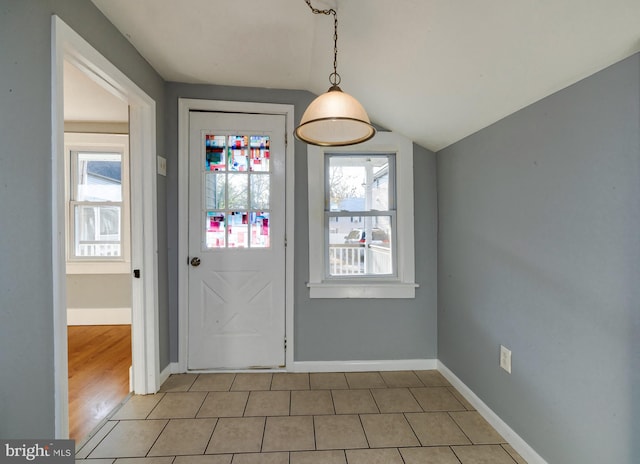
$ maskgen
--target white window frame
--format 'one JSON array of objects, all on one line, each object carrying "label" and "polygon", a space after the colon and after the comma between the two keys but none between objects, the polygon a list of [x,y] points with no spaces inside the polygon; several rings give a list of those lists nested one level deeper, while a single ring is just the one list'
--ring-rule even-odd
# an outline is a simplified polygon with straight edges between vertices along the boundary
[{"label": "white window frame", "polygon": [[[309,240],[309,279],[310,298],[415,298],[415,290],[418,286],[415,282],[413,160],[413,146],[411,141],[405,137],[391,132],[379,132],[372,140],[357,145],[346,147],[323,147],[307,145],[308,163]],[[395,153],[396,191],[396,235],[397,275],[376,277],[370,276],[330,279],[325,277],[326,236],[328,224],[325,220],[325,155],[337,153],[352,154],[384,154]]]},{"label": "white window frame", "polygon": [[[387,159],[386,175],[390,178],[388,182],[387,209],[381,210],[369,209],[340,211],[328,209],[325,205],[325,219],[326,225],[324,247],[330,247],[330,236],[331,220],[343,217],[351,218],[351,223],[357,218],[356,224],[364,226],[363,221],[364,217],[389,217],[391,227],[389,231],[391,239],[389,250],[391,258],[391,273],[380,275],[367,273],[368,269],[364,269],[364,274],[353,273],[358,278],[367,278],[372,279],[393,277],[397,276],[397,261],[396,238],[397,230],[396,189],[395,185],[396,175],[395,163],[396,153],[379,153],[373,154],[369,152],[352,156],[344,153],[337,153],[332,150],[331,152],[325,151],[325,165],[324,169],[325,175],[331,171],[331,159],[338,159],[344,156],[351,160],[359,158],[363,161],[367,158],[375,157]],[[352,275],[331,275],[332,266],[325,258],[325,280],[343,280],[352,277]],[[325,204],[330,205],[330,180],[325,177]],[[374,250],[366,246],[359,248],[348,250],[357,252],[358,257],[364,257],[360,253],[366,254]],[[373,239],[372,232],[367,239]],[[364,264],[372,260],[365,260]],[[351,258],[356,257],[351,253]],[[360,166],[364,168],[364,163]]]},{"label": "white window frame", "polygon": [[[65,165],[66,180],[65,187],[65,221],[67,244],[66,270],[67,274],[113,274],[130,273],[131,269],[130,246],[130,204],[129,181],[129,140],[127,134],[69,133],[65,133],[64,139]],[[75,236],[74,232],[75,224],[72,206],[78,203],[71,200],[72,184],[75,180],[73,176],[73,165],[72,158],[79,152],[112,152],[122,154],[122,187],[123,191],[121,217],[121,236],[122,256],[117,258],[109,257],[91,257],[74,257],[75,243]]]}]

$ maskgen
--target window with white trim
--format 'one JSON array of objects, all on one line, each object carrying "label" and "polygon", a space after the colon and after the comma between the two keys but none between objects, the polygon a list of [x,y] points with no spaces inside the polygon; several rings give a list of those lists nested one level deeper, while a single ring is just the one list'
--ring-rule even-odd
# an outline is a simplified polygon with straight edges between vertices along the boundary
[{"label": "window with white trim", "polygon": [[67,197],[67,273],[83,273],[88,272],[111,273],[128,272],[129,246],[128,136],[109,134],[85,134],[67,133],[65,137],[65,146],[67,173],[66,191]]},{"label": "window with white trim", "polygon": [[415,279],[413,213],[413,149],[411,141],[397,134],[382,132],[370,141],[354,146],[341,148],[308,146],[310,257],[310,280],[308,284],[311,298],[413,298],[415,294]]},{"label": "window with white trim", "polygon": [[325,209],[325,279],[343,279],[355,277],[397,276],[395,254],[396,219],[395,198],[395,154],[359,154],[325,153],[325,205],[329,205]]}]

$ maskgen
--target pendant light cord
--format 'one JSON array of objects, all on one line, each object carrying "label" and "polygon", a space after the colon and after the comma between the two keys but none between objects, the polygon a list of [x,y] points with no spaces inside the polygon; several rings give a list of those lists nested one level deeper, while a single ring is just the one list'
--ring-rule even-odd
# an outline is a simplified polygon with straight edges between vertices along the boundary
[{"label": "pendant light cord", "polygon": [[329,9],[322,10],[315,8],[311,5],[311,0],[304,0],[314,14],[334,15],[334,59],[333,66],[334,72],[329,76],[329,80],[333,87],[338,87],[341,81],[341,77],[337,72],[337,58],[338,50],[337,46],[338,34],[337,28],[338,28],[337,12],[333,8]]}]

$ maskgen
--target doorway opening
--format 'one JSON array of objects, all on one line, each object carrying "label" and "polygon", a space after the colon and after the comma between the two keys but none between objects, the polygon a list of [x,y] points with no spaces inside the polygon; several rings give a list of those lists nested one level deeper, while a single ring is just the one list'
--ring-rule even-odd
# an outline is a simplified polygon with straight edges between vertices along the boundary
[{"label": "doorway opening", "polygon": [[[64,132],[64,65],[66,61],[107,92],[123,101],[129,108],[129,140],[131,184],[130,223],[130,261],[127,265],[130,282],[130,295],[132,387],[136,394],[155,393],[159,387],[159,364],[157,302],[157,233],[155,129],[155,102],[141,89],[58,17],[54,15],[52,19],[52,211],[52,261],[54,328],[54,354],[56,438],[67,438],[69,434],[69,387],[67,289],[67,260],[71,247],[66,230],[74,215],[70,214],[66,220],[65,210],[71,203],[66,200]],[[93,236],[95,242],[113,242],[110,226]],[[118,209],[106,208],[104,220],[112,225]],[[83,205],[90,211],[95,205]],[[93,208],[94,224],[97,210]],[[91,245],[89,240],[84,240],[86,245]],[[131,279],[131,269],[136,277]]]},{"label": "doorway opening", "polygon": [[64,61],[64,119],[66,275],[69,402],[69,437],[81,443],[131,392],[131,292],[132,286],[130,248],[129,129],[129,105],[96,84],[70,62]]}]

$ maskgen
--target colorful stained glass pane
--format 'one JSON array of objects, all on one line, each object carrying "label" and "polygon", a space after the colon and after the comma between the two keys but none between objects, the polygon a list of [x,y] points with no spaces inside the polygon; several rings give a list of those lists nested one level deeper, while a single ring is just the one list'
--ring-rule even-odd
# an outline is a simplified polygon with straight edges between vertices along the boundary
[{"label": "colorful stained glass pane", "polygon": [[210,134],[205,134],[205,170],[210,171],[221,171],[225,170],[225,146],[226,136],[218,136]]},{"label": "colorful stained glass pane", "polygon": [[270,189],[270,178],[269,174],[251,174],[251,208],[256,209],[269,209]]},{"label": "colorful stained glass pane", "polygon": [[229,213],[228,228],[228,248],[248,248],[249,230],[249,213],[245,211],[234,211]]},{"label": "colorful stained glass pane", "polygon": [[251,237],[250,248],[268,248],[270,245],[270,237],[269,216],[269,212],[253,212],[251,215]]},{"label": "colorful stained glass pane", "polygon": [[204,174],[205,243],[206,249],[255,248],[265,248],[270,246],[269,212],[271,187],[270,164],[270,137],[265,135],[223,135],[205,134],[206,170]]},{"label": "colorful stained glass pane", "polygon": [[215,248],[225,248],[225,213],[221,212],[214,212],[210,211],[206,213],[205,222],[205,226],[206,248],[210,249]]},{"label": "colorful stained glass pane", "polygon": [[227,207],[233,209],[248,209],[248,181],[249,177],[247,173],[229,173],[227,176],[227,190],[228,194],[227,199]]},{"label": "colorful stained glass pane", "polygon": [[250,171],[269,172],[270,150],[270,140],[269,136],[250,136],[250,151],[249,155]]},{"label": "colorful stained glass pane", "polygon": [[248,171],[248,136],[231,135],[233,136],[229,136],[229,149],[228,153],[229,159],[229,170],[243,172]]},{"label": "colorful stained glass pane", "polygon": [[247,148],[249,143],[249,137],[245,135],[230,135],[229,138],[229,147],[232,148],[239,149],[243,148]]}]

